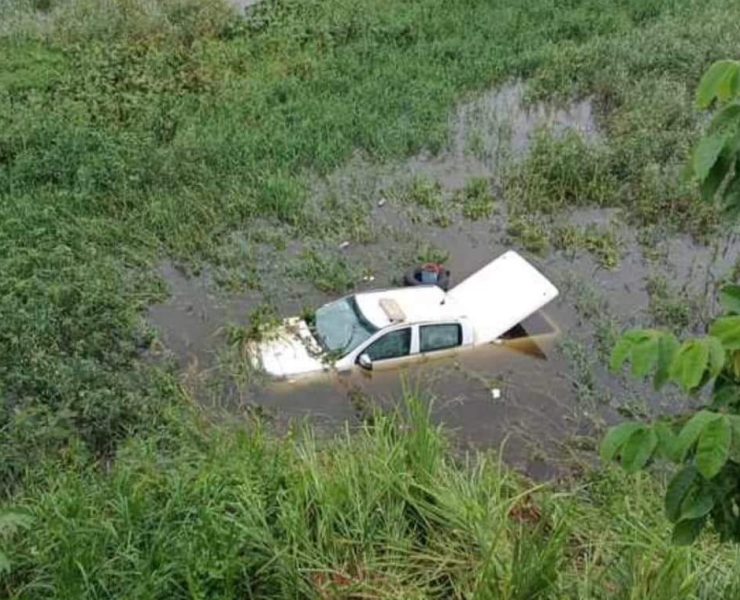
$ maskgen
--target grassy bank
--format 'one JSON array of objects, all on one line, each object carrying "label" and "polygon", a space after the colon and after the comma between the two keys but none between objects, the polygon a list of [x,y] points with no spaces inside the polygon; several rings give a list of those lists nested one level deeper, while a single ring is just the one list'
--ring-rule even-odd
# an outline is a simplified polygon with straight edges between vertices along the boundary
[{"label": "grassy bank", "polygon": [[511,474],[490,455],[452,456],[442,433],[430,423],[424,404],[410,399],[405,410],[394,415],[379,415],[361,431],[319,444],[309,429],[283,440],[256,429],[232,431],[195,424],[170,437],[168,445],[145,440],[129,444],[108,473],[74,464],[83,461],[74,448],[67,456],[68,467],[60,472],[50,467],[41,486],[32,485],[17,499],[16,510],[33,519],[29,528],[2,541],[12,561],[12,574],[0,583],[0,589],[11,598],[277,598],[485,598],[530,600],[534,598],[736,598],[740,590],[737,551],[708,542],[690,549],[671,546],[655,483],[650,476],[629,477],[610,471],[558,492],[549,487],[532,487]]}]

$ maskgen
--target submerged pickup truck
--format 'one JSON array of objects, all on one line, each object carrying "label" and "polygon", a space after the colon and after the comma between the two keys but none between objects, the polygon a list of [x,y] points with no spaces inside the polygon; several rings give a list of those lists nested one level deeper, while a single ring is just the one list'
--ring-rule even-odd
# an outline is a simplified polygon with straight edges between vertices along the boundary
[{"label": "submerged pickup truck", "polygon": [[252,354],[257,365],[274,378],[291,380],[333,369],[344,371],[358,367],[365,369],[399,366],[407,362],[495,342],[558,296],[558,289],[532,265],[514,251],[509,250],[447,292],[434,285],[399,288],[356,293],[322,306],[309,321],[297,317],[286,319],[273,336],[255,345]]}]

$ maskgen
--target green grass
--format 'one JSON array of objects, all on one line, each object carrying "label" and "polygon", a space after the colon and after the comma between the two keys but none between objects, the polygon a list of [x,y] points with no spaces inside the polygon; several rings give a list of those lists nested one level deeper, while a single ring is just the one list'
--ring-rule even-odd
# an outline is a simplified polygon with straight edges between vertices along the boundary
[{"label": "green grass", "polygon": [[649,302],[648,309],[654,321],[658,325],[672,330],[679,334],[688,330],[697,331],[707,317],[707,310],[699,295],[691,293],[687,290],[671,283],[664,276],[659,275],[650,278],[647,283],[646,289],[649,295]]},{"label": "green grass", "polygon": [[553,246],[573,254],[580,250],[584,250],[593,255],[601,266],[608,269],[613,269],[618,267],[621,257],[620,240],[613,230],[594,226],[578,227],[568,225],[555,228],[551,236]]},{"label": "green grass", "polygon": [[6,535],[2,544],[13,568],[0,584],[6,598],[76,598],[125,597],[148,598],[232,597],[381,598],[492,598],[529,600],[533,598],[734,598],[740,585],[736,550],[705,540],[693,550],[671,546],[653,477],[608,471],[563,489],[531,485],[513,475],[491,454],[451,454],[444,433],[431,424],[425,405],[412,399],[395,415],[374,414],[371,425],[320,443],[309,428],[282,440],[255,424],[249,428],[214,427],[185,418],[183,427],[163,440],[130,442],[109,471],[87,466],[79,448],[71,448],[61,469],[49,463],[41,485],[31,484],[13,505],[13,511],[32,519],[29,529]]},{"label": "green grass", "polygon": [[489,219],[493,211],[495,199],[490,189],[490,183],[484,178],[473,178],[467,182],[465,186],[458,195],[457,200],[462,206],[462,215],[471,220]]}]

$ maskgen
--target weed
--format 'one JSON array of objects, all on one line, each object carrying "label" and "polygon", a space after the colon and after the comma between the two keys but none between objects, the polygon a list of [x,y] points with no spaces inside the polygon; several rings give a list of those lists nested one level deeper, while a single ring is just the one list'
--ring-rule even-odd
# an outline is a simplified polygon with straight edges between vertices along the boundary
[{"label": "weed", "polygon": [[518,215],[534,212],[542,212],[550,214],[569,206],[615,206],[614,190],[617,186],[616,179],[608,170],[607,149],[590,146],[577,133],[569,132],[562,138],[541,131],[536,138],[529,157],[522,163],[513,167],[505,179],[505,191],[510,210]]},{"label": "weed", "polygon": [[[429,213],[431,222],[441,227],[446,227],[450,225],[452,220],[450,208],[444,200],[441,185],[437,182],[425,177],[417,176],[411,182],[408,188],[404,194],[404,200],[413,204]],[[422,216],[413,212],[411,216],[413,222],[419,222]]]},{"label": "weed", "polygon": [[591,408],[596,406],[600,403],[609,403],[605,392],[601,390],[595,378],[594,369],[597,362],[592,352],[588,350],[584,344],[566,336],[559,345],[568,360],[573,376],[573,384],[577,401],[583,406]]},{"label": "weed", "polygon": [[516,239],[518,243],[528,251],[539,254],[544,254],[549,245],[547,233],[544,226],[537,220],[531,217],[513,217],[509,222],[507,228],[508,235]]},{"label": "weed", "polygon": [[442,190],[439,183],[424,177],[416,176],[412,181],[405,196],[407,201],[424,208],[432,210],[440,208],[442,204]]},{"label": "weed", "polygon": [[735,263],[729,275],[730,280],[733,282],[740,283],[740,256],[735,261]]},{"label": "weed", "polygon": [[574,253],[578,250],[585,250],[594,256],[601,266],[608,269],[612,269],[617,267],[621,258],[620,241],[613,229],[601,230],[594,226],[588,226],[584,228],[578,228],[571,225],[554,229],[551,239],[554,248],[565,250]]},{"label": "weed", "polygon": [[344,257],[330,252],[317,249],[307,249],[302,255],[293,271],[308,280],[319,290],[329,293],[343,293],[351,289],[360,278],[360,273],[348,263]]},{"label": "weed", "polygon": [[450,256],[448,252],[426,242],[422,242],[417,250],[416,261],[422,264],[428,263],[443,264],[449,260]]},{"label": "weed", "polygon": [[332,233],[335,238],[364,244],[376,241],[376,232],[369,219],[367,207],[363,202],[352,196],[341,199],[336,193],[331,193],[323,199],[310,225],[302,225],[301,229],[306,229],[308,235],[317,228],[327,233]]},{"label": "weed", "polygon": [[460,191],[457,197],[458,202],[462,205],[462,212],[465,217],[472,220],[477,220],[489,218],[493,212],[494,202],[494,198],[490,189],[490,183],[484,178],[475,178],[468,181],[463,190]]},{"label": "weed", "polygon": [[227,328],[227,335],[229,344],[240,347],[244,347],[249,342],[258,341],[264,341],[273,337],[276,329],[280,326],[281,322],[280,318],[275,308],[272,304],[263,303],[259,305],[248,314],[248,324],[246,328],[236,327],[231,327]]},{"label": "weed", "polygon": [[657,275],[650,278],[645,286],[649,296],[649,304],[648,309],[656,325],[667,327],[678,333],[695,328],[701,323],[702,317],[701,303],[698,298],[690,295],[686,289],[677,290],[665,277]]}]

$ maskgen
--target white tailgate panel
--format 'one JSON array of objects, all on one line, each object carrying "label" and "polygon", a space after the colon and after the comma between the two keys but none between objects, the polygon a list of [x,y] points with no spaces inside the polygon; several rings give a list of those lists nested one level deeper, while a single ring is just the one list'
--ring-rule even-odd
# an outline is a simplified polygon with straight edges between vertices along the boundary
[{"label": "white tailgate panel", "polygon": [[533,313],[543,307],[558,295],[558,289],[531,264],[514,251],[508,251],[463,281],[448,292],[448,296],[471,321],[475,337],[474,344],[481,344],[493,341]]}]

